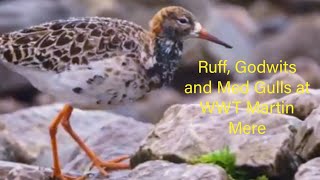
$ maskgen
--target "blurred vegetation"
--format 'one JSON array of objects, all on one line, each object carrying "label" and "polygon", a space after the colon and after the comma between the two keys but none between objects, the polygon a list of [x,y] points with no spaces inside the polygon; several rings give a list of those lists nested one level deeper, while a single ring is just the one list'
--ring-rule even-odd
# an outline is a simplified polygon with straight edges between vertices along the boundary
[{"label": "blurred vegetation", "polygon": [[255,179],[250,178],[246,172],[237,168],[236,165],[236,157],[234,153],[233,154],[227,146],[225,149],[219,150],[214,151],[214,152],[203,155],[196,159],[191,162],[193,164],[212,164],[217,165],[223,168],[228,174],[230,179],[233,180],[249,180],[247,179],[254,180],[268,180],[268,177],[264,175],[253,178]]}]

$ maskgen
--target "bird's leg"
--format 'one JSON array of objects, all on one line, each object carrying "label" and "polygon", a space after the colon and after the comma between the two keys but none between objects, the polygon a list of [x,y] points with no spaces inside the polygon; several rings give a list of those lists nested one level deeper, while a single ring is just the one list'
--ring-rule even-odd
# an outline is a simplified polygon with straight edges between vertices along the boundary
[{"label": "bird's leg", "polygon": [[123,161],[129,158],[129,156],[124,156],[117,158],[113,160],[107,161],[103,161],[91,150],[88,147],[74,131],[71,126],[70,123],[70,117],[72,110],[71,108],[70,112],[68,111],[69,115],[68,113],[62,120],[61,123],[64,128],[73,139],[77,142],[81,149],[83,149],[92,162],[94,166],[98,168],[100,172],[104,175],[108,175],[107,170],[115,170],[124,169],[128,169],[131,167],[127,164],[121,163],[121,161]]},{"label": "bird's leg", "polygon": [[56,137],[58,126],[63,119],[65,118],[69,118],[70,116],[72,111],[72,107],[69,105],[65,105],[61,111],[57,116],[52,122],[49,127],[50,136],[51,138],[51,142],[53,157],[54,164],[53,165],[53,177],[54,179],[65,180],[83,180],[84,178],[85,177],[75,178],[70,176],[66,176],[62,175],[61,168],[59,161],[59,159],[57,143]]}]

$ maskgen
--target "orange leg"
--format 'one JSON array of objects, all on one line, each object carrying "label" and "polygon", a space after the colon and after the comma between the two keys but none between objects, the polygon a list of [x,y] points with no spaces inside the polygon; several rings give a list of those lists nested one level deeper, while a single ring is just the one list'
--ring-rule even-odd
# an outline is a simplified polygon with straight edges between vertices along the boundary
[{"label": "orange leg", "polygon": [[66,117],[66,115],[70,109],[70,106],[66,105],[65,105],[63,109],[58,115],[52,122],[50,125],[49,130],[51,139],[51,143],[53,156],[53,162],[54,160],[53,167],[53,177],[62,180],[83,180],[84,178],[85,177],[75,178],[70,176],[66,176],[62,175],[61,168],[59,161],[59,159],[57,143],[56,137],[58,126],[62,120]]},{"label": "orange leg", "polygon": [[88,147],[81,139],[73,130],[70,124],[70,117],[73,109],[70,105],[66,105],[64,115],[61,121],[61,123],[63,127],[70,136],[75,140],[82,150],[84,150],[88,157],[89,157],[93,164],[93,166],[97,167],[99,170],[103,175],[107,175],[108,174],[106,170],[115,170],[124,169],[128,169],[131,167],[127,164],[121,163],[120,162],[129,158],[128,156],[124,156],[113,160],[107,161],[103,161],[91,150]]}]

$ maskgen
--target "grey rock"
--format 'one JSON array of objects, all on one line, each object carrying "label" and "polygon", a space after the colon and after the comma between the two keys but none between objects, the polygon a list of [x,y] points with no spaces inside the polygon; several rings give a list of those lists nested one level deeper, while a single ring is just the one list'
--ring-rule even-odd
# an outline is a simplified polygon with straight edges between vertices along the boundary
[{"label": "grey rock", "polygon": [[279,6],[288,12],[295,13],[310,13],[314,12],[319,11],[320,7],[320,1],[318,0],[268,0]]},{"label": "grey rock", "polygon": [[[116,157],[126,155],[131,155],[135,153],[139,147],[141,142],[149,133],[152,129],[153,125],[135,121],[131,119],[118,118],[117,120],[109,122],[102,126],[97,130],[93,133],[87,137],[85,143],[104,160],[110,160]],[[77,147],[73,151],[72,156],[69,158],[68,163],[65,168],[66,172],[72,171],[76,171],[82,172],[86,170],[91,164],[84,152]]]},{"label": "grey rock", "polygon": [[296,136],[296,140],[295,145],[296,151],[302,159],[306,161],[320,156],[320,118],[319,120],[320,114],[320,109],[318,106],[318,108],[312,111],[312,112],[305,120],[302,127],[298,129],[298,132]]},{"label": "grey rock", "polygon": [[297,67],[297,74],[298,74],[307,82],[309,82],[312,88],[320,88],[320,77],[317,75],[320,70],[320,67],[317,61],[314,59],[307,57],[297,57],[292,60],[292,61]]},{"label": "grey rock", "polygon": [[[194,103],[204,102],[214,102],[216,101],[220,103],[222,102],[241,101],[240,105],[238,106],[243,107],[247,105],[246,102],[249,101],[253,103],[257,102],[258,101],[261,103],[270,103],[276,101],[281,98],[280,103],[284,97],[288,96],[288,94],[282,93],[257,93],[255,89],[254,90],[254,85],[258,82],[256,81],[250,81],[249,84],[249,91],[246,95],[239,93],[240,94],[232,93],[218,93],[218,91],[214,91],[213,93],[208,95],[204,95],[197,99]],[[295,94],[297,87],[298,84],[304,84],[306,81],[298,75],[296,74],[283,73],[279,73],[274,75],[270,78],[269,79],[259,80],[265,82],[265,87],[275,87],[277,86],[277,82],[282,81],[286,84],[290,84],[292,88],[292,90],[291,94]],[[261,87],[257,87],[257,90],[262,91]],[[235,84],[243,84],[238,82],[239,83],[231,83],[232,85]]]},{"label": "grey rock", "polygon": [[[209,32],[213,34],[234,47],[233,49],[228,49],[221,46],[216,45],[209,42],[205,42],[204,51],[209,59],[206,60],[213,62],[216,62],[217,60],[224,59],[228,60],[228,67],[234,75],[234,67],[236,62],[241,59],[245,60],[248,64],[251,63],[255,63],[254,59],[250,59],[253,49],[254,44],[253,40],[254,35],[258,32],[258,28],[255,22],[244,8],[236,6],[225,5],[223,6],[213,6],[208,12],[206,17],[211,17],[203,22],[203,26],[207,28]],[[242,82],[249,79],[256,79],[255,75],[249,74],[243,75],[239,74],[235,74],[233,78],[236,81],[240,81]]]},{"label": "grey rock", "polygon": [[18,89],[26,88],[30,88],[31,86],[27,81],[26,79],[17,74],[10,71],[6,68],[0,63],[0,83],[1,81],[0,90],[0,94],[3,95],[9,94],[10,92],[20,90]]},{"label": "grey rock", "polygon": [[266,102],[266,104],[270,104],[277,103],[277,102],[282,103],[286,105],[290,104],[294,106],[293,114],[291,114],[291,109],[289,110],[289,114],[287,115],[291,115],[303,120],[309,117],[309,116],[313,111],[313,110],[318,108],[319,106],[320,96],[319,91],[315,91],[311,89],[310,90],[310,94],[300,94],[294,93],[296,94],[291,94],[282,98],[275,100],[276,99]]},{"label": "grey rock", "polygon": [[20,29],[29,26],[34,25],[48,21],[57,19],[66,18],[72,15],[68,8],[63,5],[59,0],[55,1],[49,0],[31,0],[27,1],[19,0],[13,0],[11,1],[6,1],[1,4],[0,9],[0,33],[8,32]]},{"label": "grey rock", "polygon": [[295,180],[319,180],[320,178],[320,158],[316,158],[312,160],[311,160],[300,166],[296,174],[295,175]]},{"label": "grey rock", "polygon": [[[320,36],[318,32],[320,31],[320,25],[319,14],[315,13],[315,14],[296,17],[297,18],[292,19],[290,25],[284,30],[278,33],[271,37],[265,39],[258,44],[253,52],[251,59],[254,59],[257,63],[265,59],[266,59],[268,63],[274,63],[278,64],[280,60],[287,61],[287,63],[292,63],[296,62],[296,58],[302,57],[318,60],[320,56],[318,48],[319,44],[317,44],[320,40]],[[259,78],[268,78],[272,75],[266,74],[262,74]]]},{"label": "grey rock", "polygon": [[[52,167],[50,140],[48,129],[48,127],[51,121],[58,113],[62,108],[62,104],[51,105],[31,108],[15,112],[16,113],[1,115],[0,118],[0,123],[4,125],[4,127],[0,132],[1,139],[4,139],[0,147],[9,147],[5,152],[17,152],[12,156],[7,156],[10,161],[21,162],[48,167]],[[103,128],[107,129],[110,124],[117,127],[120,132],[120,125],[127,123],[134,124],[136,123],[134,119],[121,116],[111,113],[100,111],[84,111],[75,109],[71,118],[71,123],[75,131],[85,140],[89,135],[96,136],[98,135],[97,132],[101,132]],[[60,128],[57,136],[58,140],[58,145],[60,152],[60,156],[61,164],[65,165],[70,159],[72,153],[76,147],[76,144],[62,128]],[[113,154],[119,149],[118,153],[122,154],[122,150],[114,145]],[[111,139],[123,137],[123,140],[127,138],[124,134],[120,135],[116,137],[112,136]],[[137,122],[135,128],[139,125],[150,128],[150,126]],[[131,139],[135,141],[131,143],[137,143],[136,141],[138,141],[132,133]],[[129,133],[135,129],[126,129],[121,131]],[[114,125],[119,121],[119,126]],[[129,147],[129,141],[126,141]],[[124,145],[119,144],[119,147]],[[104,136],[98,136],[101,138]]]},{"label": "grey rock", "polygon": [[51,170],[49,169],[41,168],[33,166],[22,164],[14,163],[10,162],[0,161],[0,179],[3,180],[36,180],[34,179],[41,180],[47,180],[48,178],[51,174]]},{"label": "grey rock", "polygon": [[[236,154],[237,160],[236,164],[240,167],[247,167],[252,170],[251,172],[265,174],[271,177],[291,178],[299,163],[295,154],[293,146],[294,144],[294,136],[297,130],[301,125],[301,121],[295,117],[278,114],[249,114],[245,109],[240,109],[238,114],[233,107],[228,114],[220,114],[215,111],[213,114],[203,114],[199,105],[175,105],[168,109],[163,118],[144,142],[139,150],[131,160],[132,165],[137,165],[143,162],[150,160],[162,159],[174,162],[187,162],[202,155],[213,151],[222,149],[227,146]],[[262,135],[256,134],[247,135],[243,134],[229,134],[229,122],[237,123],[242,122],[243,124],[254,125],[252,124],[261,125],[262,124],[266,126],[266,133]]]},{"label": "grey rock", "polygon": [[130,172],[128,180],[164,180],[162,179],[171,180],[224,180],[228,180],[228,176],[224,170],[218,166],[210,165],[196,165],[180,164],[176,164],[164,161],[158,161],[150,161],[142,164],[138,166]]}]

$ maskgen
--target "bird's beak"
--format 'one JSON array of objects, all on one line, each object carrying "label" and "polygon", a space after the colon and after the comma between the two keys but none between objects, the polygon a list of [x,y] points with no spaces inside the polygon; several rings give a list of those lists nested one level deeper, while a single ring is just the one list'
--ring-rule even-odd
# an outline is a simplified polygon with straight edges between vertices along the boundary
[{"label": "bird's beak", "polygon": [[221,45],[227,48],[232,48],[232,46],[222,41],[216,37],[208,33],[207,30],[202,27],[200,23],[196,22],[195,27],[195,31],[194,29],[193,35],[197,38],[198,38],[210,41]]}]

